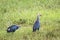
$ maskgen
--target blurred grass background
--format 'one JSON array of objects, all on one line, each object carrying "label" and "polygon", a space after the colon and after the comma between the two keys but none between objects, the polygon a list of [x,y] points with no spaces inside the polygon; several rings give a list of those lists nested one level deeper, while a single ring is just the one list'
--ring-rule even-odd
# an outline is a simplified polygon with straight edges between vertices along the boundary
[{"label": "blurred grass background", "polygon": [[[0,40],[60,40],[60,0],[0,0]],[[40,17],[41,27],[39,33],[38,31],[35,33],[32,32],[32,28],[34,23],[36,19],[37,13],[41,13],[43,15]],[[8,33],[10,34],[6,33],[6,30],[8,26],[12,25],[13,24],[21,25],[21,28],[14,33]]]}]

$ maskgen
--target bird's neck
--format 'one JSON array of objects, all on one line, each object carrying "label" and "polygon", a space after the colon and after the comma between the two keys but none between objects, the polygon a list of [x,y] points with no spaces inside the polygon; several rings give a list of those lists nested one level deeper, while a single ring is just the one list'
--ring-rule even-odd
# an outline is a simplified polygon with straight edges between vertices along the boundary
[{"label": "bird's neck", "polygon": [[39,16],[37,16],[37,21],[39,21]]}]

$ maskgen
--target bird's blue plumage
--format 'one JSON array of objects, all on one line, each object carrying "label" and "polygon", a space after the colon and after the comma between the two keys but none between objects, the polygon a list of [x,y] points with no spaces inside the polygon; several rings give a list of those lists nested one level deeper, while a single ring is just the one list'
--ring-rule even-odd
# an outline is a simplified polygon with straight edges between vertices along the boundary
[{"label": "bird's blue plumage", "polygon": [[33,31],[34,33],[37,29],[38,31],[40,27],[39,16],[37,16],[37,20],[35,22],[33,26]]},{"label": "bird's blue plumage", "polygon": [[12,25],[8,27],[7,32],[14,32],[20,27],[16,25]]}]

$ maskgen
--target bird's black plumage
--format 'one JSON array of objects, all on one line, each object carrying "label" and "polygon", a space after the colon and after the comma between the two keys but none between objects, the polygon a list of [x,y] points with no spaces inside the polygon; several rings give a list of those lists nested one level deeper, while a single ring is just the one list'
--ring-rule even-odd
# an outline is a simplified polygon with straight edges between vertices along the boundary
[{"label": "bird's black plumage", "polygon": [[20,27],[16,25],[12,25],[8,27],[7,30],[8,34],[10,32],[14,32]]},{"label": "bird's black plumage", "polygon": [[33,27],[33,32],[36,32],[34,31],[39,30],[40,26],[39,15],[37,15],[37,19],[34,24]]}]

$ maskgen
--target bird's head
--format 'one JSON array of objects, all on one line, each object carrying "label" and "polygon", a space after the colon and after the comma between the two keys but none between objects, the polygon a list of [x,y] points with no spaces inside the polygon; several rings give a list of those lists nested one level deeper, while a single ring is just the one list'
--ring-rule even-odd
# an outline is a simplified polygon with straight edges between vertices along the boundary
[{"label": "bird's head", "polygon": [[7,32],[10,32],[11,31],[9,27],[7,30]]},{"label": "bird's head", "polygon": [[10,28],[7,30],[10,31]]},{"label": "bird's head", "polygon": [[40,13],[38,13],[37,16],[42,16],[42,14]]}]

